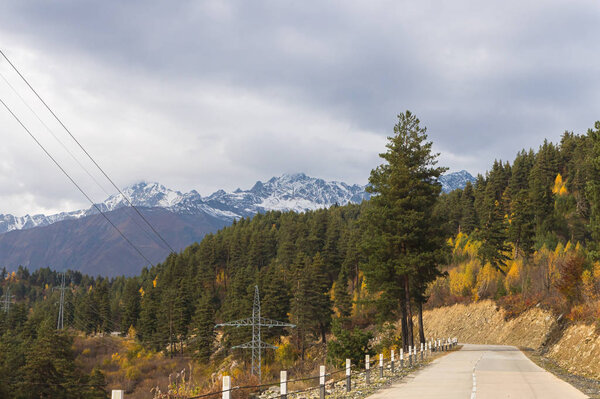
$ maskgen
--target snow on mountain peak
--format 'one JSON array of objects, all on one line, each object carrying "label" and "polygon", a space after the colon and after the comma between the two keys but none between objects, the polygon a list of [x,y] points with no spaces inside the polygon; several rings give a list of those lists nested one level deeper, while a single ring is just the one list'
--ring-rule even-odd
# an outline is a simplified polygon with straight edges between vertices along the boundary
[{"label": "snow on mountain peak", "polygon": [[[330,207],[335,204],[343,205],[362,202],[371,196],[365,192],[365,186],[348,184],[341,182],[325,180],[308,176],[303,173],[287,173],[277,177],[273,177],[265,182],[257,181],[250,190],[237,189],[231,193],[220,189],[207,197],[202,197],[195,189],[185,194],[169,189],[156,182],[139,182],[127,187],[122,190],[135,206],[152,208],[157,207],[164,208],[179,214],[195,214],[204,213],[216,218],[228,221],[272,210],[300,212]],[[40,215],[17,217],[10,215],[0,215],[0,234],[10,231],[45,226],[63,220],[74,219],[98,213],[94,206],[87,209],[50,215]],[[458,188],[463,188],[467,181],[475,181],[474,177],[464,170],[439,177],[445,193]],[[109,212],[129,205],[128,201],[120,193],[111,196],[97,206],[103,211]]]},{"label": "snow on mountain peak", "polygon": [[442,192],[448,193],[456,189],[463,189],[467,182],[473,182],[477,179],[472,176],[469,172],[465,170],[460,170],[462,171],[455,172],[440,176],[439,181],[442,185]]}]

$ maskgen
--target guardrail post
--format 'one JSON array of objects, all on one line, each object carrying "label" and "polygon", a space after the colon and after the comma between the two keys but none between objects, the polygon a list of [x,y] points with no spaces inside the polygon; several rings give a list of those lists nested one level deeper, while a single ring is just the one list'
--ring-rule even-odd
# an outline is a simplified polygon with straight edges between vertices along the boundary
[{"label": "guardrail post", "polygon": [[287,371],[283,370],[281,371],[280,372],[280,398],[283,399],[287,399]]},{"label": "guardrail post", "polygon": [[321,365],[320,368],[320,399],[325,399],[325,381],[326,377],[325,374],[326,370],[324,365]]},{"label": "guardrail post", "polygon": [[346,359],[346,391],[349,392],[351,391],[351,359]]},{"label": "guardrail post", "polygon": [[112,390],[111,397],[111,399],[124,399],[124,390]]},{"label": "guardrail post", "polygon": [[383,360],[383,353],[380,353],[379,358],[379,373],[380,379],[382,379],[384,375]]},{"label": "guardrail post", "polygon": [[222,399],[230,399],[231,380],[230,376],[223,376],[222,379]]},{"label": "guardrail post", "polygon": [[400,351],[400,367],[403,368],[404,368],[404,355],[403,348],[401,348]]},{"label": "guardrail post", "polygon": [[409,345],[409,352],[408,356],[409,360],[409,367],[412,367],[412,347],[413,346]]},{"label": "guardrail post", "polygon": [[425,360],[424,359],[424,345],[421,341],[421,361]]},{"label": "guardrail post", "polygon": [[413,353],[415,366],[418,362],[418,358],[417,349],[416,345],[413,345]]},{"label": "guardrail post", "polygon": [[365,376],[366,384],[368,385],[370,382],[370,357],[367,353],[367,355],[365,355]]},{"label": "guardrail post", "polygon": [[395,362],[394,349],[391,349],[391,369],[392,375],[395,371]]}]

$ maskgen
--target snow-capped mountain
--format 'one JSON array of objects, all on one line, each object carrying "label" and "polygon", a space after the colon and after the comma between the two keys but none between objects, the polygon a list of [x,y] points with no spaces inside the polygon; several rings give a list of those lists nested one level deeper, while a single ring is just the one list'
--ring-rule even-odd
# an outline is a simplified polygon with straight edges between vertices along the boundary
[{"label": "snow-capped mountain", "polygon": [[448,193],[456,189],[460,189],[464,188],[467,182],[473,182],[477,179],[470,174],[470,173],[465,170],[458,171],[460,172],[455,172],[440,176],[439,181],[442,185],[442,192]]},{"label": "snow-capped mountain", "polygon": [[[250,190],[238,189],[232,192],[220,190],[204,198],[195,190],[185,193],[169,189],[158,183],[141,182],[125,188],[123,192],[135,206],[147,208],[163,208],[179,215],[190,215],[205,214],[226,222],[272,210],[288,211],[290,210],[299,212],[329,207],[335,204],[359,203],[370,196],[362,185],[349,185],[345,183],[310,177],[301,172],[274,177],[265,182],[258,181]],[[0,234],[15,230],[22,230],[45,226],[64,220],[71,220],[93,215],[98,213],[94,206],[87,209],[50,215],[27,215],[19,217],[8,214],[0,216]],[[463,187],[467,181],[475,181],[474,177],[464,170],[439,177],[444,193]],[[110,212],[129,205],[120,193],[110,197],[97,205],[104,212]]]},{"label": "snow-capped mountain", "polygon": [[[257,182],[251,189],[228,192],[221,190],[205,197],[193,190],[187,193],[171,190],[157,183],[139,183],[123,189],[124,193],[176,251],[182,250],[194,242],[200,242],[206,234],[213,233],[230,224],[236,219],[271,210],[292,210],[298,212],[362,201],[369,198],[364,186],[327,181],[310,177],[303,174],[288,174],[262,182]],[[0,257],[4,265],[11,267],[22,265],[32,270],[48,266],[57,270],[75,269],[88,274],[109,276],[138,274],[141,268],[147,265],[107,223],[93,206],[87,209],[46,216],[40,215],[17,217],[10,215],[0,215]],[[112,196],[98,205],[127,238],[143,249],[145,256],[155,264],[164,260],[170,250],[153,236],[128,205],[127,201],[121,194]],[[444,184],[453,188],[463,183],[463,178],[450,178]]]},{"label": "snow-capped mountain", "polygon": [[[249,190],[237,190],[233,192],[218,191],[204,198],[195,190],[185,193],[169,189],[158,183],[141,182],[125,188],[123,192],[136,207],[155,208],[163,208],[177,214],[184,215],[207,214],[218,219],[228,222],[244,217],[271,210],[287,211],[291,210],[299,212],[329,207],[335,204],[345,205],[350,202],[357,203],[369,198],[369,194],[365,192],[365,186],[355,185],[309,177],[302,173],[296,174],[285,174],[279,177],[274,177],[266,182],[259,181]],[[21,230],[50,225],[59,221],[77,219],[99,213],[93,206],[87,209],[50,215],[38,215],[18,217],[11,215],[0,215],[0,234],[15,230]],[[111,196],[97,206],[104,212],[110,212],[129,205],[122,194]]]}]

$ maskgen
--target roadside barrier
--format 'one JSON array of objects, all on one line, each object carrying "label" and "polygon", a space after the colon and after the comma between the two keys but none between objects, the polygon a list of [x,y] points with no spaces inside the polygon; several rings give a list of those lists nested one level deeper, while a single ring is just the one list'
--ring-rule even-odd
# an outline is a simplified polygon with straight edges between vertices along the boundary
[{"label": "roadside barrier", "polygon": [[[345,392],[351,392],[353,388],[352,379],[357,378],[364,374],[365,382],[367,386],[371,384],[371,362],[376,363],[375,359],[371,360],[370,355],[366,353],[364,369],[353,373],[351,359],[346,359],[345,368],[328,374],[325,365],[319,366],[319,376],[300,378],[293,380],[288,380],[288,370],[280,370],[280,381],[264,384],[248,386],[231,386],[231,376],[222,376],[222,389],[223,390],[185,398],[189,399],[197,399],[221,396],[221,399],[231,399],[231,392],[245,390],[259,391],[275,386],[279,386],[279,399],[288,399],[292,395],[312,391],[318,389],[320,399],[326,399],[328,385],[333,387],[339,383],[345,383]],[[420,352],[416,346],[408,346],[408,363],[406,369],[404,361],[404,350],[400,347],[400,367],[395,368],[395,350],[391,349],[389,358],[385,358],[383,353],[379,353],[379,380],[385,379],[386,360],[390,360],[388,368],[392,376],[400,371],[411,368],[419,363],[423,363],[434,351],[447,351],[455,347],[458,343],[457,338],[438,339],[420,343]],[[290,392],[288,390],[289,384],[312,380],[318,380],[317,386],[307,388]],[[121,390],[112,390],[111,399],[125,399],[125,392]],[[327,379],[341,373],[345,374],[341,379],[327,381]]]}]

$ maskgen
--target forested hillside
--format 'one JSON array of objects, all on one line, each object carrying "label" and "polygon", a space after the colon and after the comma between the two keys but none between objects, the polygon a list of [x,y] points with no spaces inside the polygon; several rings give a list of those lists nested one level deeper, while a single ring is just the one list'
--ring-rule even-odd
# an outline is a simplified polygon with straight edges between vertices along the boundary
[{"label": "forested hillside", "polygon": [[[381,165],[370,174],[371,199],[359,205],[338,206],[309,212],[269,212],[240,220],[202,240],[134,278],[93,278],[74,271],[66,273],[65,327],[90,335],[116,332],[136,338],[147,351],[161,352],[166,356],[190,357],[203,364],[217,364],[232,353],[237,360],[248,361],[248,353],[228,349],[250,340],[249,329],[213,329],[216,323],[250,316],[255,284],[260,288],[263,317],[295,323],[296,329],[267,329],[264,339],[286,350],[268,354],[264,362],[303,362],[311,345],[327,345],[328,359],[335,364],[353,348],[369,351],[371,334],[386,321],[402,321],[400,330],[389,335],[391,344],[405,346],[424,339],[419,317],[424,307],[488,297],[496,299],[515,312],[542,302],[576,318],[597,317],[600,282],[600,123],[583,135],[565,133],[559,145],[546,142],[536,151],[520,151],[513,163],[496,161],[489,172],[461,190],[442,195],[437,179],[445,169],[436,166],[436,157],[417,118],[408,112],[400,115]],[[48,326],[56,323],[59,275],[47,268],[31,273],[21,267],[15,272],[2,271],[2,296],[15,295],[10,311],[0,313],[0,333],[13,349],[0,351],[0,386],[12,388],[31,383],[27,373],[16,372],[34,367],[28,356],[30,345],[42,345],[49,333],[68,338],[68,334],[52,332]],[[66,369],[67,378],[95,387],[101,385],[101,371],[86,376]]]},{"label": "forested hillside", "polygon": [[430,287],[431,304],[451,303],[455,301],[488,298],[500,299],[507,307],[517,311],[537,303],[541,303],[574,319],[596,322],[600,314],[600,171],[600,123],[596,121],[595,128],[582,135],[565,132],[559,144],[544,142],[537,152],[531,150],[519,152],[512,164],[496,160],[486,176],[479,176],[474,184],[440,197],[436,212],[446,220],[446,234],[450,236],[449,244],[454,248],[448,267],[450,274],[448,279],[439,280]]}]

